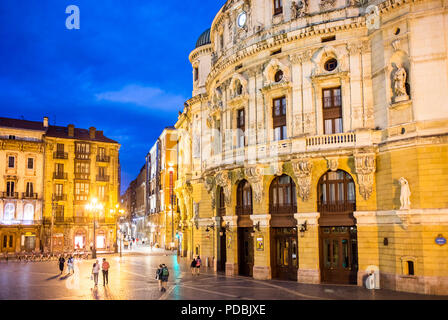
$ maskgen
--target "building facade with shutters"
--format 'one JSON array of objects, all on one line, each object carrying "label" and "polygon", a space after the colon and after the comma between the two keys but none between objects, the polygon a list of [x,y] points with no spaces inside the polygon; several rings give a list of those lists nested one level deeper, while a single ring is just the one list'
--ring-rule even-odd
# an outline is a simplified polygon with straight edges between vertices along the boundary
[{"label": "building facade with shutters", "polygon": [[370,1],[342,0],[297,1],[281,0],[243,1],[229,0],[217,14],[210,28],[202,34],[189,57],[193,68],[193,95],[178,118],[178,178],[175,189],[179,200],[183,256],[198,255],[216,269],[230,275],[238,274],[261,279],[282,279],[308,283],[329,283],[363,285],[366,275],[375,271],[378,286],[395,290],[433,294],[448,294],[448,251],[442,240],[448,236],[448,113],[446,103],[448,90],[447,31],[448,16],[443,3],[431,0]]},{"label": "building facade with shutters", "polygon": [[[118,142],[108,138],[100,131],[93,127],[89,129],[75,128],[74,124],[66,127],[50,125],[46,131],[45,142],[44,186],[45,190],[44,203],[44,244],[45,250],[56,252],[72,251],[76,249],[89,251],[94,244],[94,232],[96,237],[96,247],[99,252],[116,252],[117,218],[116,206],[119,202],[119,152],[120,146]],[[95,211],[89,211],[86,206],[95,199],[103,208]],[[96,220],[96,228],[93,227]]]},{"label": "building facade with shutters", "polygon": [[149,242],[158,247],[168,249],[175,249],[178,245],[176,234],[179,226],[177,199],[174,191],[175,183],[177,179],[177,136],[175,128],[171,127],[167,127],[163,131],[157,141],[151,149],[146,158],[148,169],[147,183],[148,187],[148,191],[147,195],[148,201],[148,221],[147,225],[149,232]]},{"label": "building facade with shutters", "polygon": [[43,168],[44,158],[44,136],[49,120],[45,118],[43,122],[35,122],[23,120],[0,118],[0,252],[11,254],[19,252],[30,252],[40,250],[42,237],[42,218],[44,190],[43,186],[44,178]]}]

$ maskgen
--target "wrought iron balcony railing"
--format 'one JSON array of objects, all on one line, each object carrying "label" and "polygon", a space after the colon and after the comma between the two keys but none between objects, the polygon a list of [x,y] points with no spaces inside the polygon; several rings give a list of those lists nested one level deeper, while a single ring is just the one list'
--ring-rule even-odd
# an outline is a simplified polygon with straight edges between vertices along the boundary
[{"label": "wrought iron balcony railing", "polygon": [[36,199],[38,198],[38,194],[37,193],[33,193],[23,192],[22,194],[22,198],[25,199]]},{"label": "wrought iron balcony railing", "polygon": [[68,174],[63,172],[54,172],[53,177],[53,179],[60,180],[67,180]]},{"label": "wrought iron balcony railing", "polygon": [[96,177],[96,181],[103,182],[109,182],[110,180],[110,176],[101,176],[97,175]]},{"label": "wrought iron balcony railing", "polygon": [[68,158],[68,154],[67,152],[63,152],[57,151],[53,153],[53,157],[54,159],[58,159],[67,160]]},{"label": "wrought iron balcony railing", "polygon": [[101,162],[108,163],[110,162],[110,156],[101,155],[97,155],[96,160],[97,162]]},{"label": "wrought iron balcony railing", "polygon": [[17,192],[2,192],[1,195],[2,193],[2,198],[14,199],[18,199],[19,195],[19,193]]}]

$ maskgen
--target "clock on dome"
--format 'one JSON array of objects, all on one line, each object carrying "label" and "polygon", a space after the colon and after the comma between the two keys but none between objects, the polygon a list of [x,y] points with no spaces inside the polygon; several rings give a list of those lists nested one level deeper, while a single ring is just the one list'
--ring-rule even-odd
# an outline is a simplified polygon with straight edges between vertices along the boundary
[{"label": "clock on dome", "polygon": [[237,19],[237,23],[240,28],[244,28],[245,24],[246,26],[247,18],[247,13],[243,11],[243,12],[240,13]]}]

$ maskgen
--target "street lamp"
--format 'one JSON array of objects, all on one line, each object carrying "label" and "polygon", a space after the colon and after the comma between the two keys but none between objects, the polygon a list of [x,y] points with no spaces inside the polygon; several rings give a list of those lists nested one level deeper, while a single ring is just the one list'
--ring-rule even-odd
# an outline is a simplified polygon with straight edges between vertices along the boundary
[{"label": "street lamp", "polygon": [[97,258],[96,253],[96,226],[97,222],[96,219],[96,215],[97,211],[102,210],[103,210],[104,206],[100,203],[97,202],[99,201],[95,198],[93,198],[90,204],[87,204],[86,207],[87,210],[93,212],[94,217],[93,220],[94,227],[93,230],[93,242],[92,259],[96,259]]}]

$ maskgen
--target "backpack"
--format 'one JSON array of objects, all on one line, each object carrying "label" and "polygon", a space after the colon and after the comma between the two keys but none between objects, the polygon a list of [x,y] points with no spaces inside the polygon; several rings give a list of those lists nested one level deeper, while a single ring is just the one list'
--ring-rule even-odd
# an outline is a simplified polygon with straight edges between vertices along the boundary
[{"label": "backpack", "polygon": [[196,262],[196,266],[200,266],[201,264],[201,259],[198,259]]},{"label": "backpack", "polygon": [[162,276],[169,276],[169,272],[167,268],[163,268],[162,271]]}]

